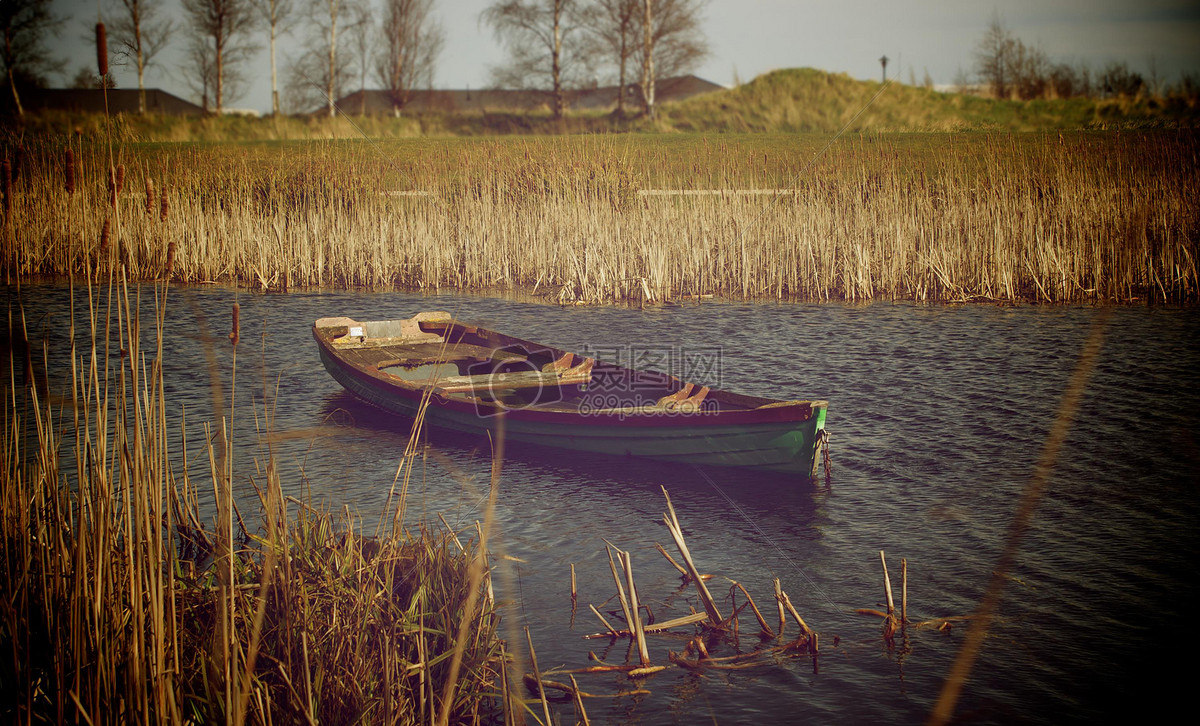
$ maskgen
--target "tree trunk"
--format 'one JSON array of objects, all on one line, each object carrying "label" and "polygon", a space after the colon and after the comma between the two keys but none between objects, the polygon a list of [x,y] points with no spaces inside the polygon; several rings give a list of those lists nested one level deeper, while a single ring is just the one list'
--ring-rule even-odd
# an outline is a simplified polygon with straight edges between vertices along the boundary
[{"label": "tree trunk", "polygon": [[643,25],[644,31],[643,54],[642,87],[645,115],[650,120],[655,120],[655,80],[653,62],[653,0],[644,0],[644,14]]},{"label": "tree trunk", "polygon": [[224,38],[219,36],[215,40],[215,54],[216,72],[215,103],[217,115],[223,115],[223,54]]},{"label": "tree trunk", "polygon": [[275,14],[276,10],[274,2],[271,9],[270,32],[270,52],[272,103],[272,107],[273,115],[278,116],[280,113],[279,98],[277,86],[276,55],[276,35],[277,19]]},{"label": "tree trunk", "polygon": [[138,79],[138,111],[139,115],[145,115],[146,111],[146,100],[144,82],[144,66],[145,64],[140,23],[140,7],[138,7],[137,12],[132,19],[133,23],[134,40],[136,48],[136,55]]},{"label": "tree trunk", "polygon": [[24,118],[24,112],[17,88],[16,87],[12,69],[11,66],[8,70],[8,76],[11,90],[15,105],[18,113],[18,117]]},{"label": "tree trunk", "polygon": [[336,4],[338,0],[331,0],[331,21],[329,55],[329,69],[327,95],[328,95],[328,111],[331,118],[336,116],[335,93],[336,65],[336,38],[337,16]]},{"label": "tree trunk", "polygon": [[397,48],[396,55],[392,60],[389,94],[394,118],[399,118],[404,104],[404,92],[402,88],[402,80],[404,76],[403,53],[401,49]]},{"label": "tree trunk", "polygon": [[553,86],[553,114],[555,119],[561,119],[564,112],[564,106],[563,91],[561,81],[561,62],[562,44],[560,23],[563,0],[555,0],[554,12],[552,66]]},{"label": "tree trunk", "polygon": [[628,49],[625,30],[622,30],[619,69],[617,112],[618,116],[624,118],[625,112],[626,78]]},{"label": "tree trunk", "polygon": [[146,115],[146,94],[144,84],[144,63],[142,51],[139,46],[137,62],[138,62],[139,112],[140,115]]}]

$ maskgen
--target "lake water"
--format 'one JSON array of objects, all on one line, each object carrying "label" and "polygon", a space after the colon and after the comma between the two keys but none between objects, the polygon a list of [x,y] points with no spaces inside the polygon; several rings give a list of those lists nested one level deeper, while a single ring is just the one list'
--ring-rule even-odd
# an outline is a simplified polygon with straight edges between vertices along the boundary
[{"label": "lake water", "polygon": [[[288,492],[356,511],[372,525],[382,508],[408,435],[408,426],[362,406],[346,395],[321,367],[309,326],[324,315],[386,320],[436,308],[504,332],[563,348],[625,352],[643,363],[740,392],[772,397],[827,399],[833,470],[830,488],[717,469],[695,469],[524,449],[509,450],[499,499],[497,549],[510,557],[496,595],[516,601],[507,622],[530,628],[542,668],[586,666],[589,649],[609,661],[624,661],[626,644],[580,638],[603,629],[585,607],[605,603],[613,593],[603,538],[631,552],[640,594],[660,620],[682,614],[699,603],[653,546],[668,543],[660,484],[669,488],[691,552],[702,571],[738,580],[772,614],[771,578],[778,577],[808,624],[822,635],[818,673],[809,658],[783,659],[767,667],[693,674],[674,668],[645,680],[649,695],[587,702],[592,723],[921,722],[927,717],[966,631],[915,630],[891,649],[881,640],[879,619],[852,612],[884,602],[878,550],[885,549],[898,593],[900,558],[908,559],[910,619],[968,615],[979,603],[1097,310],[1089,307],[1033,307],[705,303],[675,309],[567,308],[497,298],[349,292],[260,295],[223,287],[171,288],[167,314],[164,373],[172,405],[186,406],[193,459],[213,408],[206,347],[215,357],[228,398],[229,312],[235,299],[242,306],[234,433],[237,474],[247,509],[254,509],[247,482],[259,449],[252,411],[268,387],[276,401],[274,446]],[[1197,638],[1189,617],[1196,602],[1200,396],[1200,310],[1127,307],[1112,310],[1091,384],[1008,581],[1002,605],[956,712],[962,722],[1053,722],[1165,717],[1189,695]],[[436,520],[436,512],[464,528],[480,517],[489,468],[486,444],[434,435],[435,455],[413,477],[408,524]],[[67,290],[43,284],[22,290],[32,340],[47,338],[54,370],[66,354]],[[580,676],[583,690],[607,694],[630,686],[625,676]],[[653,637],[651,659],[660,664],[684,642]],[[569,568],[578,570],[579,607],[572,621]],[[742,650],[754,648],[753,619],[744,616]],[[709,586],[720,598],[730,585],[718,577]],[[144,287],[143,309],[150,320],[152,288]],[[728,643],[712,655],[736,652]]]}]

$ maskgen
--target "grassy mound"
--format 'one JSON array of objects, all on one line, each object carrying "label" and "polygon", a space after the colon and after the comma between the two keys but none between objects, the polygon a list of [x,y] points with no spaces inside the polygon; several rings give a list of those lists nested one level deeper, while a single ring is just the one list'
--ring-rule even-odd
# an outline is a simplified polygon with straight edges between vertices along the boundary
[{"label": "grassy mound", "polygon": [[672,130],[707,132],[809,132],[834,133],[853,121],[852,130],[898,131],[1030,130],[1103,128],[1107,126],[1160,127],[1195,126],[1198,117],[1194,99],[1173,98],[1063,99],[1028,101],[999,100],[891,83],[883,90],[880,82],[855,80],[846,75],[806,68],[772,71],[734,89],[707,94],[663,107],[661,125]]}]

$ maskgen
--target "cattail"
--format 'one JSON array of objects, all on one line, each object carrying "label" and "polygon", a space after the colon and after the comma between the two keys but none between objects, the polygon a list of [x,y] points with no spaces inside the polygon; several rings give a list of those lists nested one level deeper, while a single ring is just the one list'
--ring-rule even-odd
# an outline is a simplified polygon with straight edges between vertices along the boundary
[{"label": "cattail", "polygon": [[168,245],[165,269],[166,278],[169,280],[172,274],[175,261],[176,249],[176,243],[173,239]]},{"label": "cattail", "polygon": [[229,335],[232,345],[236,347],[239,341],[240,335],[240,307],[238,303],[234,303],[232,309],[232,331]]},{"label": "cattail", "polygon": [[4,208],[6,216],[11,215],[12,199],[12,174],[10,162],[6,157],[2,165],[2,179],[4,204]]},{"label": "cattail", "polygon": [[96,37],[97,65],[99,75],[103,81],[108,72],[108,64],[106,34],[105,27],[102,22],[98,22],[95,29]]},{"label": "cattail", "polygon": [[68,148],[65,154],[65,183],[67,194],[75,194],[75,157],[72,149]]},{"label": "cattail", "polygon": [[102,231],[100,240],[99,253],[103,254],[107,250],[111,231],[111,217],[105,219],[105,222]]},{"label": "cattail", "polygon": [[123,164],[118,164],[116,168],[115,177],[115,184],[116,192],[118,195],[122,192],[125,175],[125,168]]},{"label": "cattail", "polygon": [[165,222],[168,215],[169,204],[166,190],[164,189],[161,194],[160,205],[160,219]]},{"label": "cattail", "polygon": [[146,203],[145,205],[147,217],[152,217],[154,212],[156,198],[153,181],[148,177],[146,180]]}]

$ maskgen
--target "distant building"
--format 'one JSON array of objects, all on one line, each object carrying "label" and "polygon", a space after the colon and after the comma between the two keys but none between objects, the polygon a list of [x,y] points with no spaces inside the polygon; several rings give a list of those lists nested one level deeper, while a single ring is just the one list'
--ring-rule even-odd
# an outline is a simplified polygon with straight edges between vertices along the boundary
[{"label": "distant building", "polygon": [[[35,113],[42,111],[55,110],[82,113],[105,113],[105,97],[103,89],[31,89],[21,90],[21,102],[26,112]],[[201,107],[158,89],[145,89],[147,113],[170,115],[201,115],[205,112]],[[138,89],[108,89],[107,94],[107,108],[110,113],[138,113]],[[12,111],[11,95],[4,111]]]},{"label": "distant building", "polygon": [[[449,113],[488,112],[527,112],[541,109],[548,110],[552,104],[552,94],[548,91],[485,89],[481,90],[413,90],[403,110],[407,112],[422,112],[437,111]],[[725,89],[719,85],[691,75],[656,80],[655,86],[656,102],[677,101],[701,94]],[[376,115],[392,114],[393,103],[388,90],[367,90],[352,93],[337,100],[337,106],[341,113]],[[600,110],[616,108],[619,90],[616,85],[596,88],[565,91],[567,109],[580,110]],[[640,83],[626,86],[626,102],[632,111],[641,103]],[[321,113],[327,110],[323,107],[314,113]]]}]

